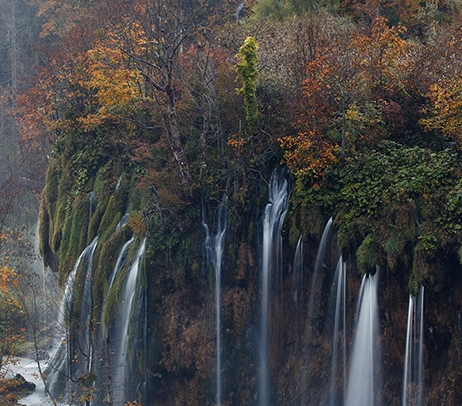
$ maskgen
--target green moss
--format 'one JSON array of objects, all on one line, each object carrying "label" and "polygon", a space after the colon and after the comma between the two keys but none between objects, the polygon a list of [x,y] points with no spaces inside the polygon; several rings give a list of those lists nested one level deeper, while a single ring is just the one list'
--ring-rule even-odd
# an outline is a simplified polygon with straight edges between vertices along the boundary
[{"label": "green moss", "polygon": [[300,237],[301,233],[299,229],[298,230],[297,222],[292,220],[290,214],[287,219],[290,223],[289,236],[289,241],[291,245],[295,246],[297,243]]},{"label": "green moss", "polygon": [[71,318],[71,328],[75,331],[83,330],[86,327],[80,325],[80,318],[82,307],[85,284],[87,281],[87,276],[89,264],[89,260],[93,258],[89,255],[82,258],[78,266],[76,273],[73,289],[72,305]]},{"label": "green moss", "polygon": [[51,246],[54,252],[58,252],[60,247],[62,236],[63,229],[64,227],[67,214],[67,196],[65,195],[59,198],[57,202],[56,207],[54,212],[52,212],[53,216],[53,222],[52,220],[53,228],[53,232],[51,238]]},{"label": "green moss", "polygon": [[70,215],[66,219],[63,231],[63,236],[59,252],[60,258],[60,267],[59,280],[61,284],[63,283],[68,274],[72,269],[79,255],[89,243],[87,239],[87,230],[89,218],[89,196],[85,193],[81,193],[75,200]]},{"label": "green moss", "polygon": [[46,266],[51,266],[54,246],[53,241],[54,227],[53,214],[56,210],[56,204],[59,192],[59,181],[61,173],[60,168],[60,162],[58,159],[52,161],[49,166],[46,177],[46,184],[42,194],[42,199],[39,216],[40,222],[39,232],[40,244],[40,252],[44,261]]},{"label": "green moss", "polygon": [[50,181],[50,188],[46,192],[46,198],[42,206],[46,206],[49,213],[48,215],[51,225],[49,232],[49,243],[51,250],[55,253],[59,252],[65,222],[69,207],[69,193],[72,188],[72,178],[69,172],[70,170],[69,166],[63,166],[63,161],[57,158],[50,167],[49,174],[47,177],[47,182]]},{"label": "green moss", "polygon": [[[103,230],[103,236],[101,233],[104,228],[112,226],[110,220],[108,226],[108,220],[110,213],[106,214],[110,200],[113,195],[117,195],[117,199],[122,200],[124,205],[126,206],[127,194],[128,189],[127,186],[128,181],[126,175],[114,174],[114,163],[112,161],[108,163],[98,171],[93,186],[93,191],[95,195],[95,205],[93,214],[89,224],[88,235],[88,239],[91,240],[98,234],[103,241],[108,237]],[[119,188],[116,192],[116,185],[120,178],[121,183]],[[107,216],[104,220],[104,224],[101,224],[105,215]],[[122,215],[113,212],[114,215]],[[111,230],[114,231],[115,227]],[[109,228],[107,231],[110,232]]]},{"label": "green moss", "polygon": [[107,327],[111,326],[112,322],[118,311],[121,298],[121,293],[127,269],[125,265],[119,272],[112,286],[108,292],[104,306],[102,316],[102,320],[105,326]]},{"label": "green moss", "polygon": [[358,267],[361,273],[365,273],[369,271],[375,267],[379,262],[379,256],[375,245],[375,241],[373,235],[369,234],[363,241],[356,252],[356,259]]},{"label": "green moss", "polygon": [[121,249],[125,243],[130,237],[131,232],[126,226],[124,228],[113,234],[109,240],[103,243],[98,245],[95,253],[94,260],[95,271],[94,275],[93,288],[94,316],[99,319],[103,308],[103,300],[107,295],[108,287],[108,283]]},{"label": "green moss", "polygon": [[107,293],[106,298],[106,302],[102,305],[104,306],[102,316],[102,320],[105,326],[109,327],[114,319],[118,312],[121,300],[122,290],[127,273],[130,264],[132,264],[139,247],[139,243],[133,243],[130,248],[127,258],[124,264],[118,273],[116,277],[112,286]]},{"label": "green moss", "polygon": [[118,223],[125,212],[126,208],[126,199],[123,193],[116,193],[110,196],[106,209],[101,219],[98,229],[98,234],[102,242],[107,241],[110,237],[115,231]]}]

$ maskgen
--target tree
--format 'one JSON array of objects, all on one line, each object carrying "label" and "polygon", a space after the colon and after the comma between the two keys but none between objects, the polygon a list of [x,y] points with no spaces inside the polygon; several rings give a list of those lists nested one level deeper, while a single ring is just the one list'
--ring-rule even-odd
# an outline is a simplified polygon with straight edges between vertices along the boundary
[{"label": "tree", "polygon": [[[49,391],[46,378],[47,377],[41,361],[43,360],[45,354],[50,355],[44,348],[44,343],[48,347],[50,340],[57,340],[62,338],[55,335],[56,325],[55,320],[50,316],[55,314],[56,310],[59,306],[56,300],[58,293],[56,287],[56,278],[53,278],[50,272],[37,273],[36,268],[37,262],[41,262],[40,258],[32,257],[29,265],[29,269],[25,270],[18,279],[18,283],[14,290],[14,295],[20,306],[23,312],[23,317],[27,325],[27,340],[32,343],[33,347],[32,353],[37,365],[38,373],[44,384],[44,391],[48,395],[55,406],[57,403]],[[58,325],[58,329],[62,327]]]},{"label": "tree", "polygon": [[428,93],[429,103],[426,110],[429,114],[420,121],[426,130],[437,130],[447,137],[451,138],[458,141],[462,141],[462,87],[461,78],[455,77],[450,77],[432,85]]},{"label": "tree", "polygon": [[22,213],[21,205],[23,201],[23,190],[13,178],[0,183],[0,369],[6,364],[14,362],[15,351],[18,345],[23,342],[26,337],[26,319],[23,306],[17,295],[17,289],[20,283],[22,266],[30,254],[28,244],[23,237],[22,230],[18,223]]},{"label": "tree", "polygon": [[440,31],[434,36],[434,46],[429,46],[431,55],[427,58],[428,62],[421,65],[426,69],[422,69],[427,79],[427,88],[423,89],[427,97],[427,103],[423,108],[424,116],[420,122],[426,130],[437,131],[445,136],[457,141],[461,141],[462,107],[462,78],[460,74],[462,67],[462,60],[460,52],[462,48],[462,31],[457,27],[441,27]]},{"label": "tree", "polygon": [[15,349],[18,344],[24,341],[26,334],[24,313],[22,307],[14,294],[14,289],[18,283],[18,275],[15,270],[5,265],[0,268],[0,370],[7,364],[14,362]]},{"label": "tree", "polygon": [[257,68],[258,62],[257,54],[258,48],[258,44],[255,38],[251,37],[247,37],[244,42],[244,44],[240,47],[239,52],[236,56],[238,60],[235,68],[238,75],[242,82],[242,87],[237,89],[238,94],[242,94],[244,99],[244,103],[246,115],[246,137],[249,138],[253,135],[257,129],[258,119],[259,116],[256,95],[257,84],[259,73]]},{"label": "tree", "polygon": [[320,178],[326,168],[336,161],[336,157],[346,157],[354,155],[356,151],[376,145],[379,141],[392,135],[389,131],[400,132],[400,103],[408,97],[409,82],[407,72],[412,70],[414,61],[412,52],[413,48],[402,36],[404,27],[388,27],[386,20],[382,17],[376,17],[371,28],[344,26],[336,32],[330,32],[330,40],[306,64],[307,77],[304,81],[302,89],[304,99],[303,106],[297,126],[301,129],[296,137],[282,137],[281,144],[285,150],[285,161],[300,174],[311,173],[314,178]]},{"label": "tree", "polygon": [[192,191],[192,178],[189,163],[184,147],[177,115],[177,105],[182,96],[181,69],[179,62],[179,57],[186,45],[186,41],[191,31],[192,27],[182,13],[180,5],[174,2],[138,0],[132,3],[127,3],[122,1],[106,3],[106,11],[109,17],[106,23],[107,32],[109,41],[105,43],[111,49],[115,45],[121,50],[126,57],[125,63],[132,69],[137,71],[144,79],[143,85],[145,101],[149,104],[156,106],[160,117],[160,123],[155,123],[156,128],[162,127],[177,166],[184,191],[189,195]]}]

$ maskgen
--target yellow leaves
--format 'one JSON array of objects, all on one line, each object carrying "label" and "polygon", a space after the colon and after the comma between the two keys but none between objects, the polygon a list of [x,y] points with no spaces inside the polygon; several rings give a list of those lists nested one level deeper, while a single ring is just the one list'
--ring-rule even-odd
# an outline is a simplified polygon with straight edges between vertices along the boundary
[{"label": "yellow leaves", "polygon": [[228,144],[236,154],[238,154],[242,151],[246,144],[247,140],[244,136],[243,138],[241,133],[236,133],[238,134],[232,134],[228,140]]},{"label": "yellow leaves", "polygon": [[127,118],[134,111],[136,102],[142,99],[143,88],[141,75],[137,70],[129,68],[126,57],[111,36],[100,33],[101,38],[93,48],[75,57],[75,65],[71,71],[72,76],[63,79],[68,85],[65,97],[70,101],[80,98],[85,100],[86,105],[84,110],[75,116],[76,124],[68,123],[58,119],[50,124],[51,128],[70,129],[76,125],[86,131],[96,129],[109,121],[116,122]]},{"label": "yellow leaves", "polygon": [[338,35],[331,34],[331,40],[305,64],[307,78],[303,82],[303,98],[301,110],[296,122],[298,133],[295,137],[283,137],[280,142],[287,165],[297,174],[311,174],[314,178],[321,177],[328,166],[336,162],[341,143],[342,154],[351,155],[361,148],[374,145],[391,131],[398,129],[401,124],[400,107],[394,100],[407,95],[406,91],[414,61],[414,46],[404,39],[405,28],[401,26],[389,27],[386,18],[377,16],[370,27],[356,26]]},{"label": "yellow leaves", "polygon": [[409,42],[402,38],[402,34],[407,30],[402,26],[398,26],[388,27],[387,20],[383,17],[375,17],[374,24],[370,32],[363,32],[352,37],[350,46],[352,53],[355,57],[352,63],[360,73],[361,80],[365,89],[370,89],[375,86],[379,85],[390,90],[397,90],[399,82],[407,73],[412,60],[411,56],[412,46]]},{"label": "yellow leaves", "polygon": [[142,212],[141,211],[137,211],[133,213],[129,216],[128,222],[128,226],[132,229],[135,234],[139,235],[143,235],[146,233],[147,229],[146,221]]},{"label": "yellow leaves", "polygon": [[24,310],[18,298],[15,289],[18,285],[18,275],[16,270],[4,265],[0,267],[0,323],[2,328],[0,330],[0,358],[4,364],[13,362],[14,351],[17,344],[25,340],[26,330],[24,326]]},{"label": "yellow leaves", "polygon": [[446,136],[456,139],[461,140],[462,136],[461,130],[462,126],[462,78],[458,77],[451,77],[453,78],[443,80],[430,86],[428,97],[430,101],[426,109],[427,117],[421,120],[421,124],[428,130],[436,130],[440,131]]},{"label": "yellow leaves", "polygon": [[339,151],[339,146],[335,143],[322,138],[318,133],[308,131],[301,133],[294,137],[290,136],[280,138],[279,142],[284,151],[284,159],[288,167],[297,175],[309,175],[316,179],[321,178],[327,168],[338,160],[337,156]]},{"label": "yellow leaves", "polygon": [[12,288],[16,287],[18,283],[18,277],[17,272],[13,269],[5,265],[4,265],[0,267],[0,294],[4,295],[8,294],[9,290]]},{"label": "yellow leaves", "polygon": [[[108,64],[106,58],[101,58],[101,49],[89,51],[90,61],[88,71],[89,79],[85,85],[89,90],[93,91],[96,99],[96,103],[98,107],[95,113],[92,113],[78,119],[86,131],[102,124],[107,120],[116,119],[125,113],[127,115],[132,108],[129,104],[141,98],[141,77],[137,71],[119,67]],[[114,55],[110,52],[107,56],[109,60],[113,59]]]}]

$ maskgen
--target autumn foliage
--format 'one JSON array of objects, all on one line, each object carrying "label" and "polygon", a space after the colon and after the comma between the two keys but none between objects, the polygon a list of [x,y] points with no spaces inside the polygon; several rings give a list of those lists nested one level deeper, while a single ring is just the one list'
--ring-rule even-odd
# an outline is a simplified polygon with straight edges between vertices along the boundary
[{"label": "autumn foliage", "polygon": [[422,92],[428,92],[429,101],[433,106],[433,118],[421,119],[428,129],[436,129],[444,121],[446,133],[457,131],[457,119],[451,123],[450,113],[445,114],[442,106],[449,111],[457,111],[457,79],[452,77],[443,84],[436,81],[436,75],[417,76],[418,64],[422,62],[426,49],[424,45],[406,39],[406,28],[402,25],[390,26],[386,18],[377,16],[371,25],[351,26],[343,31],[331,34],[332,41],[315,52],[311,60],[305,63],[306,77],[302,84],[301,103],[301,113],[294,125],[299,131],[296,135],[282,137],[280,143],[285,152],[285,162],[297,173],[311,176],[316,179],[321,178],[326,168],[338,160],[354,155],[358,150],[376,145],[382,140],[389,139],[397,140],[401,138],[406,127],[410,130],[424,111]]},{"label": "autumn foliage", "polygon": [[[34,146],[34,140],[56,141],[64,151],[78,138],[80,145],[92,144],[91,149],[104,157],[125,152],[132,162],[143,167],[144,183],[159,191],[164,188],[160,179],[176,177],[175,188],[182,187],[183,193],[192,197],[207,179],[206,172],[220,163],[241,178],[241,168],[255,169],[277,152],[293,172],[308,181],[320,182],[329,167],[387,139],[404,143],[431,132],[458,140],[460,77],[456,73],[460,64],[461,34],[455,23],[458,12],[445,2],[434,5],[408,0],[401,2],[352,1],[326,2],[318,10],[297,6],[296,2],[286,2],[284,10],[298,14],[292,18],[280,14],[269,24],[261,25],[258,18],[237,24],[231,10],[237,5],[230,2],[193,3],[139,0],[133,1],[63,2],[39,1],[38,15],[43,18],[42,37],[49,40],[42,44],[44,63],[38,68],[35,84],[20,95],[22,138]],[[153,161],[161,153],[169,167],[160,175]],[[217,18],[218,9],[227,17]],[[257,17],[262,8],[257,6],[254,10]]]}]

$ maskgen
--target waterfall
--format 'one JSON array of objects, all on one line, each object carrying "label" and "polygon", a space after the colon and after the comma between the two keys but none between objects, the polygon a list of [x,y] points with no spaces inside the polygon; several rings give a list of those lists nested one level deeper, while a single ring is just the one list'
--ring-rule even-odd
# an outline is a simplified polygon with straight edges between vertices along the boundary
[{"label": "waterfall", "polygon": [[132,309],[136,291],[141,259],[145,250],[146,239],[144,239],[141,244],[134,260],[127,273],[123,290],[121,304],[119,310],[118,324],[114,328],[114,358],[112,383],[113,405],[124,405],[127,400],[125,393],[125,383],[127,378],[127,355],[130,332],[130,323],[131,319],[135,319],[132,314]]},{"label": "waterfall", "polygon": [[93,269],[92,261],[98,238],[97,236],[94,240],[94,245],[91,250],[86,268],[80,313],[80,331],[78,336],[79,344],[79,349],[86,360],[86,371],[87,373],[91,371],[93,346],[92,339],[92,319],[93,297],[92,291]]},{"label": "waterfall", "polygon": [[95,197],[95,193],[92,191],[91,191],[87,194],[89,198],[89,219],[91,220],[93,213],[94,203]]},{"label": "waterfall", "polygon": [[211,237],[208,225],[204,221],[203,225],[206,232],[206,239],[204,244],[206,252],[207,258],[212,264],[215,276],[215,296],[216,340],[216,405],[222,405],[222,379],[221,338],[221,272],[226,228],[225,213],[222,202],[219,207],[218,212],[218,222],[215,235]]},{"label": "waterfall", "polygon": [[409,295],[409,301],[406,340],[404,370],[403,382],[402,405],[405,406],[412,405],[419,406],[423,406],[423,352],[424,298],[424,287],[420,286],[419,295],[417,301],[414,295]]},{"label": "waterfall", "polygon": [[129,212],[128,206],[126,211],[119,221],[116,227],[116,231],[120,230],[123,227],[128,224]]},{"label": "waterfall", "polygon": [[279,277],[281,252],[281,231],[284,218],[288,208],[288,202],[289,198],[288,189],[288,183],[284,176],[284,172],[275,170],[271,176],[269,184],[268,197],[269,202],[265,209],[263,217],[262,254],[261,262],[262,272],[261,315],[259,354],[260,377],[259,382],[259,402],[260,406],[266,406],[270,404],[270,400],[268,356],[269,337],[270,285],[271,276]]},{"label": "waterfall", "polygon": [[89,267],[91,269],[94,252],[98,241],[98,237],[96,237],[89,246],[85,248],[78,258],[72,270],[69,274],[66,281],[61,303],[58,319],[58,333],[60,337],[56,352],[54,353],[46,372],[48,374],[47,385],[50,391],[55,397],[64,395],[67,385],[71,383],[72,374],[71,371],[71,362],[74,358],[70,344],[70,340],[68,328],[69,317],[72,309],[72,302],[74,291],[74,285],[76,274],[81,263],[85,259],[87,267],[87,276]]},{"label": "waterfall", "polygon": [[307,337],[312,338],[317,330],[318,324],[316,321],[319,314],[319,304],[321,296],[321,292],[322,282],[325,275],[323,271],[325,264],[326,258],[325,258],[331,232],[333,221],[331,217],[326,224],[321,239],[316,258],[313,276],[311,283],[310,293],[308,307],[308,327],[310,330]]},{"label": "waterfall", "polygon": [[[333,300],[333,318],[334,322],[331,367],[330,406],[335,406],[339,404],[339,378],[342,377],[343,383],[343,390],[341,391],[342,397],[344,393],[344,386],[346,375],[346,264],[341,256],[337,265],[333,283],[331,295]],[[341,354],[339,350],[340,345]]]},{"label": "waterfall", "polygon": [[108,293],[112,287],[116,277],[121,268],[123,263],[126,258],[128,251],[129,248],[134,240],[134,239],[133,235],[122,247],[120,251],[109,282],[108,287]]},{"label": "waterfall", "polygon": [[369,274],[363,277],[358,302],[358,316],[356,330],[353,342],[353,351],[349,371],[349,378],[346,396],[345,406],[369,406],[381,404],[378,394],[379,389],[381,389],[381,359],[379,339],[377,293],[378,274],[373,275]]},{"label": "waterfall", "polygon": [[292,298],[297,308],[301,300],[301,295],[303,291],[304,284],[303,277],[303,241],[302,236],[300,236],[296,246],[294,257],[294,261],[292,279]]},{"label": "waterfall", "polygon": [[[308,299],[307,318],[305,326],[304,338],[305,354],[303,362],[302,379],[304,387],[301,400],[303,405],[310,404],[314,402],[312,394],[309,387],[308,378],[312,373],[313,365],[313,360],[316,356],[314,343],[324,325],[325,320],[321,318],[319,310],[322,297],[322,287],[324,278],[327,273],[323,270],[327,267],[326,262],[331,262],[333,258],[327,258],[327,254],[328,248],[332,241],[331,239],[333,220],[331,217],[325,225],[317,253],[310,287],[310,291]],[[338,257],[334,258],[336,262]]]},{"label": "waterfall", "polygon": [[408,385],[410,369],[411,348],[413,328],[413,318],[415,297],[410,294],[409,299],[408,315],[407,324],[406,340],[405,355],[404,369],[403,386],[403,393],[402,397],[403,405],[404,406],[408,405]]},{"label": "waterfall", "polygon": [[417,365],[418,389],[418,401],[417,406],[422,406],[424,402],[423,398],[424,394],[423,366],[424,361],[423,358],[424,329],[424,287],[421,285],[419,293],[419,302],[418,323],[419,329],[418,356]]},{"label": "waterfall", "polygon": [[122,174],[118,179],[118,181],[116,183],[114,191],[118,191],[119,190],[122,178]]}]

